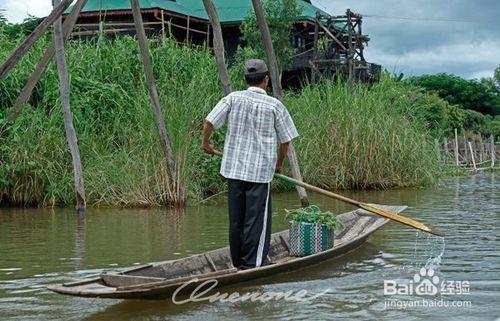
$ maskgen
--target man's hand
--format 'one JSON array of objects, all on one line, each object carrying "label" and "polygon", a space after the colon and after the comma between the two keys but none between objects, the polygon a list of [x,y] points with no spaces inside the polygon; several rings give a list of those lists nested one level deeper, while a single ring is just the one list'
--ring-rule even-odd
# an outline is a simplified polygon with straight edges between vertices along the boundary
[{"label": "man's hand", "polygon": [[214,155],[215,153],[215,151],[213,147],[213,144],[209,143],[203,143],[202,148],[205,153],[210,155]]},{"label": "man's hand", "polygon": [[213,146],[210,141],[210,137],[214,127],[210,122],[206,121],[205,120],[203,131],[202,148],[204,152],[210,155],[214,155],[215,153]]},{"label": "man's hand", "polygon": [[275,172],[281,174],[283,171],[283,163],[286,156],[288,152],[290,142],[285,142],[287,143],[282,143],[279,148],[278,157],[277,161],[276,166]]}]

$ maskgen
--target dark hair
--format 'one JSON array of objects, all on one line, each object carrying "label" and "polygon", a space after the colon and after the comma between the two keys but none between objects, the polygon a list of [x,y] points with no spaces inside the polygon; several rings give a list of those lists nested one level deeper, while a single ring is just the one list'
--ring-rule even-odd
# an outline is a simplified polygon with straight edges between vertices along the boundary
[{"label": "dark hair", "polygon": [[248,85],[253,86],[261,84],[264,80],[265,78],[268,74],[268,72],[263,72],[265,73],[254,73],[256,74],[245,75],[245,80]]}]

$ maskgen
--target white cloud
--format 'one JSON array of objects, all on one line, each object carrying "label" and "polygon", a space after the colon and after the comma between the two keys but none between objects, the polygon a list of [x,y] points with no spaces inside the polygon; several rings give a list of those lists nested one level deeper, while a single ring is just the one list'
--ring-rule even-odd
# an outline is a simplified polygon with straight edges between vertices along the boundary
[{"label": "white cloud", "polygon": [[368,59],[381,64],[390,71],[402,72],[408,75],[415,75],[427,73],[431,74],[444,72],[457,74],[466,78],[472,78],[491,77],[492,71],[500,62],[498,54],[500,51],[500,40],[495,42],[467,43],[457,43],[431,48],[422,48],[419,50],[415,50],[399,55],[392,54],[380,48],[372,48],[368,52]]},{"label": "white cloud", "polygon": [[48,15],[50,13],[52,6],[51,0],[0,0],[0,9],[5,9],[5,14],[9,22],[16,23],[22,22],[29,14],[34,16],[41,17]]},{"label": "white cloud", "polygon": [[[479,1],[461,0],[446,1],[426,0],[403,1],[393,0],[337,0],[333,1],[323,0],[313,0],[312,2],[326,8],[333,14],[342,14],[348,8],[372,17],[365,17],[363,30],[372,38],[365,52],[368,61],[382,65],[391,72],[402,73],[408,76],[421,74],[450,73],[467,78],[478,78],[491,76],[494,70],[500,63],[500,21],[495,15],[500,8],[500,0],[483,0]],[[427,18],[443,18],[451,21],[426,21]],[[396,19],[398,17],[407,17],[404,19]]]}]

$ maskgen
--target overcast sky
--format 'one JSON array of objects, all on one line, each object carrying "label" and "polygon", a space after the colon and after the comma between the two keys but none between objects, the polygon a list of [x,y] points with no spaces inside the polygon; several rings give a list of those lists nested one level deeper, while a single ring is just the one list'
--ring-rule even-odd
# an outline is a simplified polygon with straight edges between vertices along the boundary
[{"label": "overcast sky", "polygon": [[[364,15],[364,31],[371,36],[371,40],[365,54],[368,61],[381,64],[391,71],[408,75],[414,75],[444,72],[451,73],[468,78],[490,77],[495,67],[500,64],[500,0],[381,0],[312,0],[317,6],[334,15],[344,13],[347,8]],[[37,16],[46,16],[50,10],[52,0],[0,0],[0,9],[5,9],[7,18],[12,22],[20,22],[29,14]]]}]

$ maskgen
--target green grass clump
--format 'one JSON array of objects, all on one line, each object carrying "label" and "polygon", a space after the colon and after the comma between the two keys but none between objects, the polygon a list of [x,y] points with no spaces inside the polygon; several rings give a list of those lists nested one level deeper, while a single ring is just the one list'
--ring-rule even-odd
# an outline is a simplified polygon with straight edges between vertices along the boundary
[{"label": "green grass clump", "polygon": [[301,137],[297,142],[297,147],[304,177],[310,182],[329,189],[354,189],[404,187],[433,183],[439,170],[435,152],[428,142],[427,131],[424,123],[403,113],[397,105],[403,103],[405,96],[399,96],[395,102],[390,91],[395,85],[393,80],[386,78],[379,83],[371,86],[356,84],[326,82],[318,86],[308,86],[298,93],[288,95],[286,104],[297,124]]},{"label": "green grass clump", "polygon": [[344,226],[343,222],[339,219],[336,215],[329,211],[321,211],[319,207],[315,205],[310,205],[309,207],[292,210],[286,210],[286,219],[290,221],[297,222],[318,224],[325,225],[330,229],[342,229]]},{"label": "green grass clump", "polygon": [[[137,43],[133,38],[125,37],[111,41],[103,39],[93,42],[70,41],[67,47],[67,58],[71,76],[71,106],[80,147],[88,204],[94,206],[157,206],[170,203],[176,197],[167,175],[145,81]],[[392,105],[403,105],[406,101],[388,93],[397,84],[386,78],[382,83],[371,86],[327,82],[317,87],[310,86],[297,93],[288,92],[286,102],[301,134],[297,147],[305,179],[310,183],[329,188],[383,188],[426,184],[433,181],[439,171],[432,147],[427,142],[427,134],[424,123]],[[60,104],[57,73],[54,64],[50,66],[37,86],[28,106],[14,123],[7,123],[6,115],[50,39],[45,39],[0,83],[0,203],[46,206],[74,204],[74,190],[71,158],[66,140]],[[225,190],[224,181],[217,175],[220,162],[217,158],[205,156],[200,149],[203,119],[222,96],[214,59],[206,48],[191,48],[168,41],[151,44],[155,75],[166,124],[179,166],[179,177],[187,188],[189,198],[194,201]],[[16,44],[0,35],[0,61],[4,61]],[[238,70],[232,69],[234,87],[241,90],[242,84]],[[216,148],[221,149],[224,135],[223,131],[215,133]]]}]

